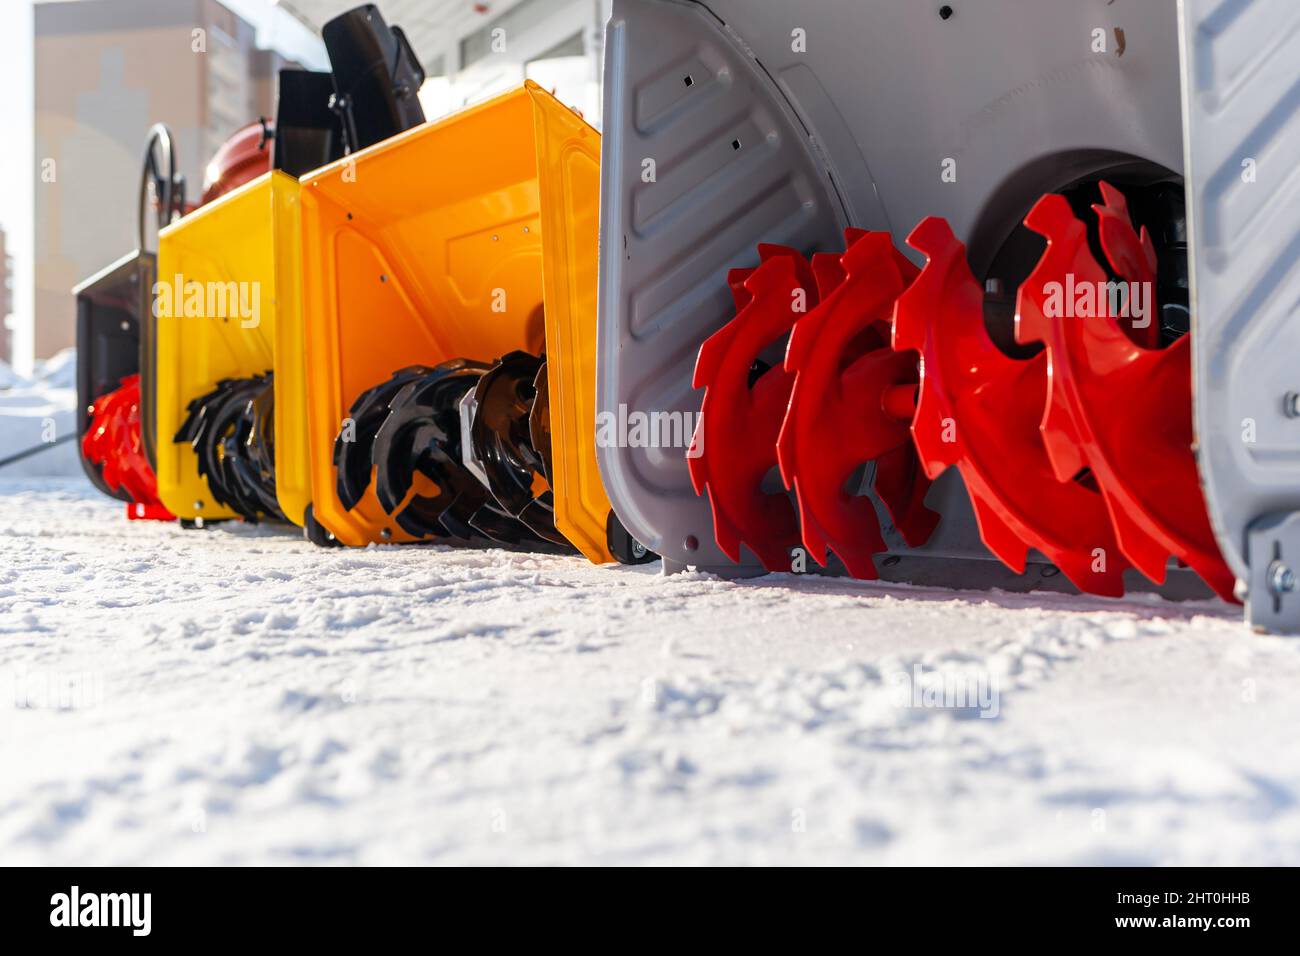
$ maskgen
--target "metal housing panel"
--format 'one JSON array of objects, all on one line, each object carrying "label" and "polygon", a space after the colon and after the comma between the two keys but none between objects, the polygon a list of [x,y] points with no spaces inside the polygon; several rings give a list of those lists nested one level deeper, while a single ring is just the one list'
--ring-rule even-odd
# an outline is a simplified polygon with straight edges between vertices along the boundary
[{"label": "metal housing panel", "polygon": [[[606,42],[601,251],[599,409],[606,415],[698,412],[701,397],[689,387],[699,345],[734,314],[724,276],[729,268],[756,265],[756,243],[777,242],[809,252],[843,250],[843,225],[892,230],[898,246],[925,215],[944,215],[969,246],[973,268],[980,274],[1040,194],[1135,159],[1181,172],[1176,0],[1114,6],[1103,0],[968,0],[946,21],[931,4],[826,0],[798,5],[727,0],[616,0]],[[619,446],[599,449],[600,466],[615,510],[629,530],[673,566],[757,574],[757,563],[735,567],[716,549],[707,502],[693,494],[682,449]],[[928,500],[945,518],[927,546],[911,552],[886,525],[892,555],[878,561],[883,578],[910,580],[943,578],[930,564],[994,561],[981,545],[959,477],[951,471],[938,481]],[[1004,587],[1036,586],[1054,571],[1041,561],[1024,576],[993,574]],[[655,159],[656,181],[642,180],[645,159]],[[943,180],[944,160],[956,161],[956,181]],[[1105,40],[1105,52],[1094,51],[1097,30]],[[971,576],[952,568],[954,584]]]},{"label": "metal housing panel", "polygon": [[[1283,527],[1277,516],[1300,510],[1300,359],[1297,355],[1297,322],[1300,316],[1300,96],[1300,6],[1289,0],[1182,0],[1180,30],[1182,46],[1194,356],[1195,416],[1200,466],[1210,514],[1226,559],[1240,580],[1256,580],[1270,550],[1264,540],[1251,538],[1251,525]],[[1257,602],[1271,605],[1272,597],[1250,587],[1253,619]]]}]

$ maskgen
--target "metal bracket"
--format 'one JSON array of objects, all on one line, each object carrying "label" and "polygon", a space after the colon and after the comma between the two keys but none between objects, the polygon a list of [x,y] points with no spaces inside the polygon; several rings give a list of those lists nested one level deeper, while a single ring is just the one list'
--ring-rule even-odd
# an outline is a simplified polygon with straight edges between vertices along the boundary
[{"label": "metal bracket", "polygon": [[1271,514],[1259,519],[1250,526],[1247,533],[1247,559],[1249,563],[1248,592],[1245,598],[1249,623],[1256,631],[1300,635],[1300,582],[1296,579],[1300,566],[1300,512]]}]

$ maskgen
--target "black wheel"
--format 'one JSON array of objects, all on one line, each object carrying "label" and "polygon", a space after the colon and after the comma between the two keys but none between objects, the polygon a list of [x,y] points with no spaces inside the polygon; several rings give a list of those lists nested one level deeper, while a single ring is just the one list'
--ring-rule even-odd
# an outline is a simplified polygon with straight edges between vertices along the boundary
[{"label": "black wheel", "polygon": [[303,530],[304,539],[319,547],[340,547],[341,543],[336,539],[333,533],[329,531],[314,518],[312,506],[308,505],[304,513]]},{"label": "black wheel", "polygon": [[637,541],[624,527],[612,510],[607,518],[607,543],[611,552],[620,563],[628,565],[638,565],[658,560],[659,556]]}]

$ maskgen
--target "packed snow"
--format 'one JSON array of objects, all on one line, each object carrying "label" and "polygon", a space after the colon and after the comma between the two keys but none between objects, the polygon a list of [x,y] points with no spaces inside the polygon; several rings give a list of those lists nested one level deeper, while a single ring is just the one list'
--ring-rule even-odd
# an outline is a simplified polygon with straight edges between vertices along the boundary
[{"label": "packed snow", "polygon": [[1295,863],[1300,861],[1300,756],[1293,740],[1300,711],[1300,642],[1252,635],[1228,606],[932,590],[783,575],[735,582],[645,568],[593,567],[580,559],[434,546],[318,550],[290,531],[230,524],[188,533],[175,525],[131,521],[81,479],[0,481],[0,689],[7,697],[0,740],[0,863]]},{"label": "packed snow", "polygon": [[0,460],[30,449],[39,449],[36,453],[3,467],[0,477],[71,476],[81,474],[74,442],[60,439],[72,435],[75,429],[73,411],[75,403],[75,349],[67,349],[47,360],[37,363],[33,378],[27,379],[15,372],[8,364],[0,362]]},{"label": "packed snow", "polygon": [[[290,530],[227,523],[202,531],[132,520],[82,478],[70,443],[0,472],[0,864],[397,863],[1086,863],[1300,863],[1300,641],[1251,634],[1231,606],[921,589],[784,574],[739,581],[495,550],[420,545],[321,551]],[[72,400],[66,360],[0,393],[0,458],[42,439],[45,418],[70,428]]]}]

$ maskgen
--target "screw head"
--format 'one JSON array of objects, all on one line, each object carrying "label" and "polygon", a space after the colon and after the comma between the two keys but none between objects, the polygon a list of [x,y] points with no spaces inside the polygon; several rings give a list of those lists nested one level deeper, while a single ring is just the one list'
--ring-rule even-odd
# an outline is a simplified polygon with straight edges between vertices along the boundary
[{"label": "screw head", "polygon": [[1277,597],[1296,591],[1297,583],[1296,574],[1290,567],[1281,561],[1274,560],[1269,566],[1267,579],[1269,589]]},{"label": "screw head", "polygon": [[1283,396],[1283,412],[1286,417],[1291,418],[1300,418],[1300,392],[1290,391]]}]

